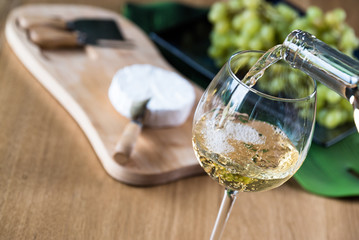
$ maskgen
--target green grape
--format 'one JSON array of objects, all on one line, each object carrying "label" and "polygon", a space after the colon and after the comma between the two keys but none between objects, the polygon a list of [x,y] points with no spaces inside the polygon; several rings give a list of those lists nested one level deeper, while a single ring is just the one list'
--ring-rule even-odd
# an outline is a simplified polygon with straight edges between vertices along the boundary
[{"label": "green grape", "polygon": [[332,44],[336,43],[337,39],[331,32],[324,32],[321,37],[321,40],[328,44]]},{"label": "green grape", "polygon": [[358,46],[358,41],[353,30],[354,29],[345,29],[345,31],[343,33],[339,43],[339,47],[342,49],[350,48],[354,48]]},{"label": "green grape", "polygon": [[243,14],[241,14],[244,19],[248,22],[252,22],[251,21],[259,19],[259,15],[258,15],[257,11],[250,9],[246,9],[241,13]]},{"label": "green grape", "polygon": [[219,32],[217,33],[223,34],[227,32],[229,32],[230,28],[230,24],[228,20],[226,19],[221,19],[221,20],[216,22],[214,26],[214,31]]},{"label": "green grape", "polygon": [[260,37],[264,40],[262,41],[270,42],[270,47],[275,45],[275,31],[274,27],[269,24],[263,24],[260,30]]},{"label": "green grape", "polygon": [[295,71],[290,71],[288,74],[288,79],[290,83],[293,87],[298,86],[300,86],[300,75]]},{"label": "green grape", "polygon": [[277,94],[282,91],[285,87],[286,86],[285,81],[284,81],[280,78],[275,78],[271,80],[270,86],[270,90],[273,94]]},{"label": "green grape", "polygon": [[337,46],[338,41],[342,36],[342,31],[336,28],[332,28],[326,31],[326,32],[332,35],[334,35],[332,36],[336,39],[335,44],[336,48]]},{"label": "green grape", "polygon": [[338,24],[339,24],[345,21],[346,17],[346,13],[343,9],[339,8],[337,8],[333,10],[333,13],[335,17]]},{"label": "green grape", "polygon": [[211,40],[213,45],[220,48],[226,48],[230,46],[231,44],[232,39],[231,39],[230,35],[226,34],[221,34],[217,32],[212,32],[210,36]]},{"label": "green grape", "polygon": [[298,18],[294,20],[291,26],[292,29],[303,29],[308,28],[309,24],[309,21],[305,18]]},{"label": "green grape", "polygon": [[292,21],[298,17],[298,13],[292,8],[286,4],[282,3],[280,3],[276,5],[276,8],[281,16],[287,21]]},{"label": "green grape", "polygon": [[336,109],[331,109],[330,111],[329,109],[325,116],[325,118],[323,124],[326,127],[330,129],[332,129],[336,127],[342,123],[343,115],[342,117],[342,112]]},{"label": "green grape", "polygon": [[340,101],[339,106],[346,111],[352,115],[353,110],[353,106],[345,99],[343,97]]},{"label": "green grape", "polygon": [[330,104],[335,104],[339,103],[340,99],[341,101],[341,96],[332,90],[328,89],[328,91],[326,93],[326,101]]},{"label": "green grape", "polygon": [[253,50],[259,50],[263,49],[263,42],[261,38],[259,37],[255,37],[251,39],[249,43],[249,48]]},{"label": "green grape", "polygon": [[227,34],[229,35],[230,43],[230,48],[235,49],[233,50],[237,50],[236,46],[236,42],[238,37],[238,35],[235,31],[231,31]]},{"label": "green grape", "polygon": [[237,11],[242,9],[244,6],[244,1],[242,0],[229,0],[228,3],[229,10],[230,9],[234,11]]},{"label": "green grape", "polygon": [[275,64],[271,66],[270,69],[273,74],[280,74],[284,72],[285,70],[285,66],[284,66],[281,64]]},{"label": "green grape", "polygon": [[227,17],[227,8],[225,3],[223,2],[216,2],[211,6],[208,17],[211,22],[214,23],[219,20],[223,19]]},{"label": "green grape", "polygon": [[339,109],[340,113],[341,111],[342,117],[341,124],[348,122],[353,120],[353,114],[352,114],[344,109]]},{"label": "green grape", "polygon": [[262,4],[262,0],[252,0],[248,1],[249,0],[243,2],[245,7],[249,8],[250,9],[256,9]]},{"label": "green grape", "polygon": [[246,21],[246,20],[241,13],[237,14],[233,17],[233,18],[231,22],[232,25],[235,30],[241,30],[241,29]]},{"label": "green grape", "polygon": [[333,10],[326,13],[325,16],[325,22],[330,26],[335,26],[340,24],[345,20],[346,16],[346,14],[344,10],[339,8],[334,10]]},{"label": "green grape", "polygon": [[325,122],[328,111],[328,109],[322,108],[323,109],[318,109],[317,111],[316,120],[319,124],[325,126]]},{"label": "green grape", "polygon": [[310,8],[309,6],[306,12],[306,15],[309,20],[314,20],[318,18],[322,18],[323,17],[323,13],[321,9],[318,7],[314,6],[310,6]]},{"label": "green grape", "polygon": [[236,47],[240,49],[249,49],[250,36],[246,34],[240,34],[240,35],[236,37],[235,44]]},{"label": "green grape", "polygon": [[314,6],[310,6],[307,10],[306,13],[306,17],[312,25],[313,24],[316,28],[320,29],[324,29],[325,27],[324,15],[322,10],[318,7]]},{"label": "green grape", "polygon": [[247,21],[243,27],[243,34],[246,34],[251,37],[255,35],[260,31],[261,27],[261,21],[257,18],[255,18],[250,21]]}]

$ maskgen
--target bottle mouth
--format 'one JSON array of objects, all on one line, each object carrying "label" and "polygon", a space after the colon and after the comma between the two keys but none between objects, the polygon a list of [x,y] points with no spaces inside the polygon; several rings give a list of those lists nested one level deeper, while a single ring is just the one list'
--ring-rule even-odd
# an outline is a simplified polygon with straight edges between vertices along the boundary
[{"label": "bottle mouth", "polygon": [[345,86],[347,88],[356,88],[359,83],[359,71],[354,66],[359,66],[359,62],[357,60],[350,57],[329,46],[313,35],[307,32],[300,30],[294,30],[288,35],[282,45],[287,49],[284,52],[284,58],[292,67],[300,69],[304,64],[309,62],[314,65],[323,67],[330,75],[334,76],[340,84]]},{"label": "bottle mouth", "polygon": [[232,68],[232,63],[234,59],[245,54],[257,54],[262,55],[266,52],[263,51],[255,50],[243,50],[245,51],[240,51],[232,55],[227,63],[227,68],[232,78],[236,80],[240,85],[244,87],[249,91],[264,98],[266,98],[274,101],[289,102],[300,102],[309,101],[316,97],[317,86],[316,82],[312,78],[308,78],[311,82],[311,91],[303,97],[282,97],[276,96],[260,90],[250,87],[244,83],[242,81],[236,74]]},{"label": "bottle mouth", "polygon": [[313,35],[307,32],[297,29],[298,30],[293,30],[286,38],[283,44],[284,45],[286,45],[286,43],[298,43],[300,40],[301,44],[303,42],[312,42],[317,38]]},{"label": "bottle mouth", "polygon": [[314,41],[318,40],[317,39],[315,36],[307,32],[297,29],[298,30],[293,30],[286,38],[283,43],[284,46],[288,48],[291,45],[289,44],[293,44],[299,48],[301,48],[301,49],[308,46],[312,46],[314,45]]},{"label": "bottle mouth", "polygon": [[285,50],[283,54],[283,57],[291,67],[299,69],[301,68],[304,62],[300,57],[298,61],[298,56],[307,48],[310,46],[312,47],[314,46],[314,42],[315,36],[307,32],[300,30],[294,30],[287,36],[283,43]]}]

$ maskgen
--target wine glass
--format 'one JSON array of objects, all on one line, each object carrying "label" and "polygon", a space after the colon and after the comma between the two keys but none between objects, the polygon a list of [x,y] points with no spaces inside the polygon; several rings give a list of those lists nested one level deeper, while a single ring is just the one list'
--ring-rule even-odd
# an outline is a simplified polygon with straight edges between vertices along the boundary
[{"label": "wine glass", "polygon": [[[194,118],[192,141],[196,156],[201,166],[210,177],[225,187],[225,192],[212,234],[210,239],[220,239],[238,192],[252,192],[268,190],[279,186],[288,180],[299,169],[307,154],[311,141],[314,127],[316,106],[316,83],[309,77],[291,74],[295,71],[287,63],[279,61],[265,70],[263,75],[254,86],[250,87],[242,82],[243,78],[254,63],[264,54],[260,51],[243,51],[233,54],[212,81],[204,93],[197,107]],[[280,89],[274,84],[281,85]]]}]

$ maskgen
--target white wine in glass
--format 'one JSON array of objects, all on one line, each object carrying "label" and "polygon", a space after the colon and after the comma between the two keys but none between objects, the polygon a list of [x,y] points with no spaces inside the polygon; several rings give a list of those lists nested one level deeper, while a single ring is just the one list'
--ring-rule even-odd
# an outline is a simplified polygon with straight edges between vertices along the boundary
[{"label": "white wine in glass", "polygon": [[[316,84],[312,79],[308,78],[302,87],[293,86],[288,79],[289,72],[296,71],[287,64],[280,61],[271,61],[269,65],[265,63],[263,70],[258,77],[258,82],[263,81],[275,82],[288,85],[280,92],[274,92],[270,89],[261,88],[261,84],[253,84],[249,86],[243,81],[251,67],[264,53],[259,51],[243,51],[233,55],[212,81],[204,93],[197,107],[194,118],[192,142],[198,161],[208,175],[226,188],[225,193],[214,228],[210,239],[220,239],[225,225],[238,192],[249,192],[269,190],[281,185],[289,179],[299,169],[307,154],[311,141],[314,127],[316,104]],[[276,77],[276,82],[271,78]],[[299,74],[298,77],[306,77]]]}]

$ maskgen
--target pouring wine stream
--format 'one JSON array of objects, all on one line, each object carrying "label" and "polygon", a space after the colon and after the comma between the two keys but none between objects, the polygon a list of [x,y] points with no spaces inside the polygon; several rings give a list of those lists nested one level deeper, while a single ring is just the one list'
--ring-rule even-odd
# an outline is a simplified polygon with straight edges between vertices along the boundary
[{"label": "pouring wine stream", "polygon": [[[313,79],[322,83],[333,90],[346,99],[351,103],[354,109],[354,120],[359,133],[359,92],[358,88],[359,80],[359,62],[340,52],[332,48],[309,33],[299,30],[295,30],[287,36],[283,44],[277,45],[267,51],[251,68],[241,81],[249,87],[253,87],[256,83],[263,75],[266,69],[278,61],[283,59],[294,68],[298,69],[305,73]],[[231,105],[229,100],[227,107]]]}]

